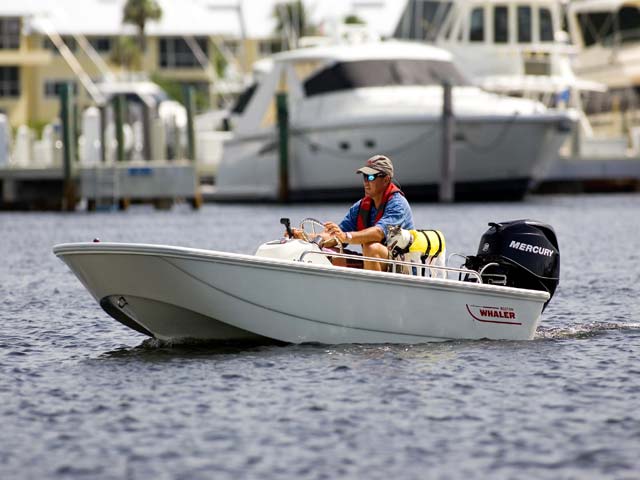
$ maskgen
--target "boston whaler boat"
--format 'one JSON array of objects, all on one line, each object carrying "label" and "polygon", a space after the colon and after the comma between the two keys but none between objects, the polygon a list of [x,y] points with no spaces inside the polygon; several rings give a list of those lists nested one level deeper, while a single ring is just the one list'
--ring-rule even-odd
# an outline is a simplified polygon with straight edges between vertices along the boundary
[{"label": "boston whaler boat", "polygon": [[[329,256],[349,256],[323,250],[316,242],[285,238],[262,244],[254,256],[171,246],[101,242],[61,244],[54,247],[53,252],[66,263],[107,313],[128,327],[158,339],[273,340],[293,343],[314,342],[328,344],[351,343],[416,343],[454,339],[494,339],[525,340],[533,338],[543,310],[558,285],[560,261],[558,244],[553,227],[535,221],[521,220],[492,224],[481,238],[478,255],[466,257],[460,268],[444,267],[446,275],[426,276],[438,267],[416,268],[415,263],[393,260],[377,260],[392,264],[391,272],[378,272],[332,265]],[[395,273],[403,263],[411,265],[413,274]],[[314,221],[307,219],[301,225],[310,235]]]}]

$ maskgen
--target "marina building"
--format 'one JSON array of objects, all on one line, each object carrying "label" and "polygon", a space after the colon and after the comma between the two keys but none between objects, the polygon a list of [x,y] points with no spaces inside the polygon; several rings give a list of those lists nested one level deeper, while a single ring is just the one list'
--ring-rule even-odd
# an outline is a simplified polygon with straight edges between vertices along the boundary
[{"label": "marina building", "polygon": [[[58,92],[62,84],[72,82],[81,106],[92,104],[91,85],[115,76],[122,78],[132,71],[141,71],[159,83],[173,84],[177,89],[184,85],[193,86],[211,107],[216,107],[224,96],[235,92],[242,87],[243,77],[258,58],[282,49],[286,39],[276,33],[278,3],[274,0],[157,0],[163,14],[159,20],[149,20],[145,27],[145,48],[139,58],[131,58],[130,43],[134,41],[138,32],[134,25],[123,23],[123,8],[126,0],[27,0],[0,4],[0,113],[7,115],[11,126],[27,125],[37,127],[51,121],[59,112]],[[313,13],[313,22],[321,27],[336,18],[353,13],[384,34],[389,33],[393,26],[391,19],[399,16],[402,2],[353,0],[346,2],[330,0],[321,2],[306,2],[308,11]]]}]

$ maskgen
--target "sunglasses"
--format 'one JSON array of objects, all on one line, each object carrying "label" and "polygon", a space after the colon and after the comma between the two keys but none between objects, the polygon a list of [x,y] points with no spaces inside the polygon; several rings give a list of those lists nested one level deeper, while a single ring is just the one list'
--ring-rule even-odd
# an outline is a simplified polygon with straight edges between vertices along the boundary
[{"label": "sunglasses", "polygon": [[380,177],[384,177],[387,175],[383,173],[373,174],[368,174],[362,173],[364,181],[371,182],[375,180],[376,178]]}]

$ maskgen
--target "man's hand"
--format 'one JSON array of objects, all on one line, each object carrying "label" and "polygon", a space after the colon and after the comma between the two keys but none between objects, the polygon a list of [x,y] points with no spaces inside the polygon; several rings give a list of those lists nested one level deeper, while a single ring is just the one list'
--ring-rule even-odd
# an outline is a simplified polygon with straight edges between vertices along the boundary
[{"label": "man's hand", "polygon": [[343,243],[347,243],[346,233],[342,231],[338,225],[333,222],[326,222],[324,225],[325,229],[324,232],[326,232],[329,237],[336,237],[339,241]]},{"label": "man's hand", "polygon": [[[300,229],[292,228],[293,237],[291,238],[305,240],[305,236],[304,231]],[[289,236],[288,232],[285,231],[283,235],[285,238]]]}]

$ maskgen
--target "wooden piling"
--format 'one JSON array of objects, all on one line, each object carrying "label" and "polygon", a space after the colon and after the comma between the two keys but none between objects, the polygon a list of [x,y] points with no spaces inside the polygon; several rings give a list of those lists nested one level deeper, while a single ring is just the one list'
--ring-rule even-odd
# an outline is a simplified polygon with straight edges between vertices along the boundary
[{"label": "wooden piling", "polygon": [[289,161],[289,124],[287,102],[287,97],[286,93],[278,93],[276,96],[277,118],[279,146],[279,200],[286,203],[289,199],[289,173],[288,169]]},{"label": "wooden piling", "polygon": [[117,143],[117,155],[116,159],[119,163],[125,161],[124,138],[124,115],[126,106],[124,96],[118,93],[113,99],[114,116],[115,126],[115,132]]},{"label": "wooden piling", "polygon": [[441,172],[439,188],[439,201],[443,203],[450,203],[454,201],[455,197],[454,187],[455,155],[453,147],[454,129],[454,121],[452,103],[452,85],[446,81],[443,86],[442,129],[442,145]]},{"label": "wooden piling", "polygon": [[101,164],[105,164],[107,160],[107,151],[106,136],[107,114],[107,109],[105,104],[99,105],[100,123],[100,160]]},{"label": "wooden piling", "polygon": [[73,176],[74,165],[76,157],[75,128],[73,100],[73,85],[70,83],[65,83],[60,90],[60,115],[62,126],[63,158],[63,187],[61,207],[65,211],[74,211],[77,201],[76,185]]},{"label": "wooden piling", "polygon": [[188,149],[187,156],[189,160],[195,161],[196,157],[195,134],[194,122],[195,108],[195,97],[193,93],[193,86],[186,85],[183,90],[184,102],[187,114],[187,131]]}]

